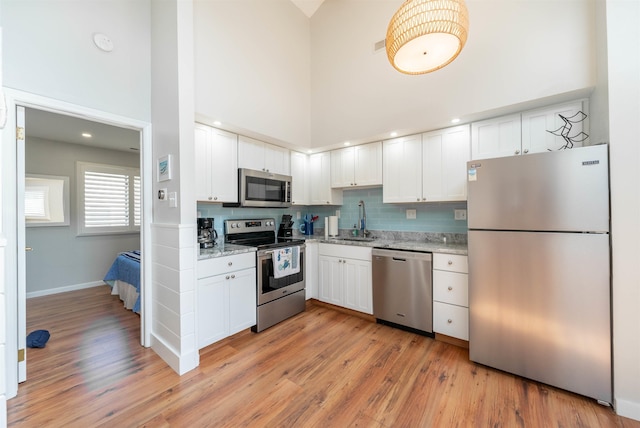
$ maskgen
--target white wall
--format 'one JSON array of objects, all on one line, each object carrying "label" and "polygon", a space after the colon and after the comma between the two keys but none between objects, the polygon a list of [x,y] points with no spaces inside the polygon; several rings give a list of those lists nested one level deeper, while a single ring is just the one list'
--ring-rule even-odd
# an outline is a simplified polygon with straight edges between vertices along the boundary
[{"label": "white wall", "polygon": [[154,201],[154,213],[152,238],[153,246],[153,305],[152,347],[177,373],[182,374],[196,367],[199,362],[195,316],[196,205],[195,196],[195,174],[193,166],[195,162],[194,123],[193,7],[190,1],[171,0],[152,2],[151,48],[152,52],[152,113],[154,149],[154,158],[168,154],[173,156],[173,179],[166,181],[153,183],[154,194],[161,188],[166,188],[170,194],[175,192],[177,197],[176,207],[171,207],[168,201]]},{"label": "white wall", "polygon": [[310,135],[310,59],[309,20],[290,0],[233,1],[225,0],[195,1],[195,57],[197,66],[195,70],[196,102],[196,113],[203,122],[211,124],[213,120],[219,120],[226,129],[277,144],[308,147]]},{"label": "white wall", "polygon": [[139,168],[140,164],[139,154],[52,141],[35,138],[27,138],[25,145],[25,170],[27,174],[59,175],[69,177],[70,209],[70,226],[26,227],[26,243],[35,250],[26,254],[27,271],[26,276],[26,289],[28,297],[49,294],[99,284],[110,267],[118,252],[140,248],[140,233],[128,234],[89,236],[78,236],[76,161],[82,161]]},{"label": "white wall", "polygon": [[[4,86],[136,119],[150,121],[150,99],[149,0],[135,0],[85,1],[79,0],[59,1],[22,0],[18,1],[1,0],[2,14],[0,18],[4,32]],[[112,39],[115,47],[110,54],[97,49],[93,42],[94,32],[104,33]]]},{"label": "white wall", "polygon": [[616,411],[621,415],[640,420],[640,263],[640,248],[638,244],[640,237],[640,197],[638,171],[640,156],[640,3],[634,0],[606,0],[608,51],[610,151],[611,189],[613,276],[613,322],[614,392]]},{"label": "white wall", "polygon": [[[557,1],[468,0],[470,27],[468,41],[459,57],[445,68],[425,75],[409,76],[397,72],[389,63],[384,49],[373,54],[373,44],[385,38],[389,20],[402,1],[326,0],[311,19],[312,86],[311,97],[311,146],[316,147],[339,144],[345,141],[360,142],[387,138],[390,131],[399,130],[401,135],[449,126],[451,117],[478,118],[494,110],[560,94],[593,88],[596,82],[595,67],[593,0]],[[525,110],[522,105],[514,110]]]}]

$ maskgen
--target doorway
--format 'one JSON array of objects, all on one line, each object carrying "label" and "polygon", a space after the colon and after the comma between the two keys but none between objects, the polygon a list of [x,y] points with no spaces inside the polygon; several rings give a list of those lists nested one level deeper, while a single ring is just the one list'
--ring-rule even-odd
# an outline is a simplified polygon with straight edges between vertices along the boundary
[{"label": "doorway", "polygon": [[[142,210],[141,214],[142,222],[140,230],[140,248],[143,253],[141,264],[141,298],[140,343],[144,346],[150,346],[150,330],[145,326],[150,326],[150,309],[151,293],[151,262],[150,228],[151,220],[151,135],[150,124],[127,118],[18,91],[6,90],[8,113],[7,124],[3,132],[3,138],[7,143],[3,166],[7,178],[3,187],[6,191],[5,196],[8,200],[13,199],[17,201],[23,197],[19,183],[18,141],[20,134],[17,125],[17,107],[21,106],[26,108],[94,122],[100,124],[123,128],[137,132],[139,136]],[[20,361],[20,350],[26,349],[26,337],[25,324],[26,316],[25,251],[26,247],[24,227],[20,228],[18,210],[5,209],[3,222],[6,227],[8,242],[17,242],[15,248],[7,248],[7,284],[18,284],[18,287],[7,287],[7,319],[8,323],[6,372],[7,376],[7,398],[17,395],[18,381],[26,378],[26,360]],[[11,145],[11,139],[17,143]],[[16,266],[15,270],[10,268]]]}]

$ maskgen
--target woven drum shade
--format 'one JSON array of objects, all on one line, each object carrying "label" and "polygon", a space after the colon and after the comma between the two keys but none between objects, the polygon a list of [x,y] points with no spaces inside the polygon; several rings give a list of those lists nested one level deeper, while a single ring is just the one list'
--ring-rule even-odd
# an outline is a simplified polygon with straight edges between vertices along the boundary
[{"label": "woven drum shade", "polygon": [[385,41],[388,59],[394,68],[405,74],[422,74],[438,70],[453,61],[461,51],[467,40],[469,22],[467,9],[464,0],[406,0],[393,16],[389,24]]}]

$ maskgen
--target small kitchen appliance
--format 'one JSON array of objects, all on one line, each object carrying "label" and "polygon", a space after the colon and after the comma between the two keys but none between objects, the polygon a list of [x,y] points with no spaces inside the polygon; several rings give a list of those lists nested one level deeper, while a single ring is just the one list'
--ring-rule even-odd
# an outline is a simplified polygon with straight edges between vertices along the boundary
[{"label": "small kitchen appliance", "polygon": [[278,238],[289,238],[293,236],[293,228],[294,221],[292,220],[292,216],[287,214],[283,214],[281,222],[278,229]]},{"label": "small kitchen appliance", "polygon": [[217,233],[214,227],[214,218],[197,218],[198,230],[198,242],[201,249],[211,248],[215,246],[215,240],[217,237]]}]

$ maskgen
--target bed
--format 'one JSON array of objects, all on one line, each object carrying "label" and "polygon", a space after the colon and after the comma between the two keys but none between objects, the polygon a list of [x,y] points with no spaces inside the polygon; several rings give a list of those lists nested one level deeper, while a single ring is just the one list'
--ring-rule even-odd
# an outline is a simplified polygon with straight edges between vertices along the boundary
[{"label": "bed", "polygon": [[118,295],[123,302],[126,309],[130,309],[136,313],[140,313],[140,250],[136,250],[119,253],[104,278],[103,281],[112,287],[111,295]]}]

